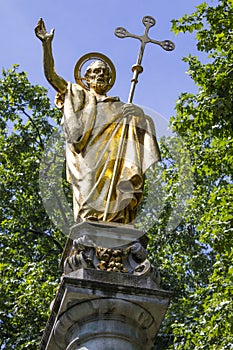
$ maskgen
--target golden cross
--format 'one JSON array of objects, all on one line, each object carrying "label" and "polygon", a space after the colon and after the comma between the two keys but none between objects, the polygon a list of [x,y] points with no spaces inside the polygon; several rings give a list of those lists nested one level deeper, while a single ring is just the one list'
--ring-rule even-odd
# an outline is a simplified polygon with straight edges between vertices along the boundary
[{"label": "golden cross", "polygon": [[169,40],[159,41],[152,39],[148,36],[148,32],[151,27],[155,25],[156,22],[154,18],[150,16],[146,16],[142,18],[142,23],[143,23],[145,27],[145,31],[143,35],[141,35],[141,36],[129,33],[125,28],[121,27],[117,27],[115,30],[115,35],[120,38],[125,38],[129,37],[137,39],[141,41],[141,45],[139,53],[136,64],[132,66],[132,70],[134,73],[133,77],[131,81],[132,82],[128,100],[128,103],[132,103],[135,87],[138,81],[137,79],[139,74],[143,72],[143,68],[141,65],[143,55],[146,43],[151,43],[156,44],[162,47],[165,51],[170,51],[174,50],[175,46],[174,43]]}]

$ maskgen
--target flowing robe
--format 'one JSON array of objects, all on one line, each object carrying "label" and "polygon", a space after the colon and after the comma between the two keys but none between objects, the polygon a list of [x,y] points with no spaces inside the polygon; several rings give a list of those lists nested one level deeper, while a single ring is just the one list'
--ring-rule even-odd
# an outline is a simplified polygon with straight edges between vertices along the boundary
[{"label": "flowing robe", "polygon": [[[73,186],[73,206],[75,221],[96,220],[100,222],[103,218],[110,186],[113,176],[114,165],[117,157],[124,119],[122,111],[123,103],[117,97],[97,96],[83,89],[79,85],[69,83],[61,104],[57,99],[57,106],[63,109],[63,116],[62,125],[67,142],[66,149],[67,179]],[[117,170],[106,221],[112,221],[122,223],[132,223],[136,216],[137,210],[143,198],[144,174],[147,168],[160,159],[160,154],[156,139],[153,121],[147,116],[140,118],[132,116],[127,122],[123,145]]]}]

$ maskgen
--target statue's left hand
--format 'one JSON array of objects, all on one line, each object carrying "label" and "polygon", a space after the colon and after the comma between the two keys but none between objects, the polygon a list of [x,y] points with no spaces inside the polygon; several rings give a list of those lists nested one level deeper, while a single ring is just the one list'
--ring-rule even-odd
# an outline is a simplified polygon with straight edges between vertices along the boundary
[{"label": "statue's left hand", "polygon": [[127,103],[129,104],[124,104],[122,108],[123,112],[123,116],[127,118],[136,117],[140,119],[144,117],[144,113],[142,109],[139,107],[131,103]]},{"label": "statue's left hand", "polygon": [[144,129],[146,128],[146,118],[143,110],[139,107],[131,103],[126,103],[128,104],[124,104],[122,108],[123,114],[124,117],[127,118],[128,122],[131,120],[133,120],[139,128]]}]

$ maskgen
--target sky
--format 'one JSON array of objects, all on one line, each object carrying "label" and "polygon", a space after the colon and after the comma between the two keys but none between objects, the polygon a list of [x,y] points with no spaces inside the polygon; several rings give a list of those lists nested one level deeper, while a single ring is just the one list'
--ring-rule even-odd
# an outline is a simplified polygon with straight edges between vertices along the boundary
[{"label": "sky", "polygon": [[196,88],[191,79],[186,73],[188,66],[181,59],[190,54],[197,55],[195,37],[189,34],[180,34],[176,36],[171,31],[171,20],[180,18],[186,13],[192,13],[201,0],[111,0],[58,0],[54,1],[44,0],[37,1],[27,0],[0,0],[1,7],[0,16],[0,25],[1,35],[0,40],[1,52],[0,67],[7,69],[14,64],[20,64],[20,70],[26,71],[31,83],[45,86],[49,91],[49,96],[53,102],[55,92],[46,80],[44,76],[42,64],[42,51],[41,42],[35,37],[34,28],[41,16],[44,20],[48,31],[55,27],[55,34],[53,44],[56,72],[67,81],[74,81],[73,71],[76,61],[83,55],[89,52],[100,52],[106,55],[114,62],[117,73],[116,83],[108,95],[119,96],[122,101],[127,101],[132,77],[131,66],[136,63],[140,45],[140,41],[130,38],[120,39],[114,35],[114,29],[119,26],[124,27],[132,34],[143,35],[145,27],[142,22],[142,18],[147,15],[154,17],[157,24],[149,30],[149,35],[152,39],[159,40],[169,39],[175,43],[176,49],[170,52],[165,51],[157,45],[147,44],[142,63],[144,70],[140,76],[136,89],[133,102],[138,105],[145,106],[154,110],[168,120],[174,113],[174,107],[180,93],[186,91],[195,92]]}]

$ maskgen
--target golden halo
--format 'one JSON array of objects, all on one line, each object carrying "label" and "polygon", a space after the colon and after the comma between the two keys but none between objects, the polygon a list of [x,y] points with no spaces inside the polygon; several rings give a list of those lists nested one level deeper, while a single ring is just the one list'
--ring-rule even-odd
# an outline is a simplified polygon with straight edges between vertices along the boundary
[{"label": "golden halo", "polygon": [[111,73],[111,79],[106,90],[106,92],[110,90],[114,84],[115,82],[116,76],[116,72],[115,67],[113,63],[108,57],[103,54],[96,52],[92,52],[84,55],[78,60],[76,64],[74,69],[74,73],[75,81],[86,90],[90,90],[87,84],[85,84],[85,78],[82,78],[82,76],[81,71],[84,64],[90,60],[98,59],[105,63],[108,67]]}]

